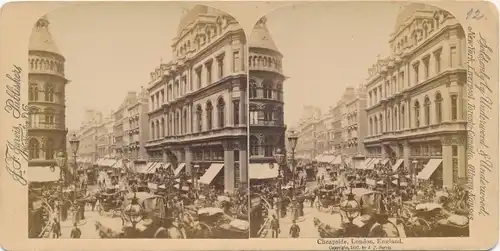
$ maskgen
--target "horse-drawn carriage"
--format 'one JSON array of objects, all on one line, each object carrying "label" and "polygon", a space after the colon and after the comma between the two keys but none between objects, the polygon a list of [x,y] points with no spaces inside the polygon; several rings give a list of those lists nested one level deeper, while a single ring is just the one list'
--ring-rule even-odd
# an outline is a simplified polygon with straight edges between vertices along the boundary
[{"label": "horse-drawn carriage", "polygon": [[342,192],[344,189],[343,187],[337,186],[333,183],[328,183],[318,188],[317,193],[317,197],[314,203],[314,207],[318,209],[320,211],[326,210],[331,212],[335,211],[333,209],[338,207],[340,204],[342,196]]},{"label": "horse-drawn carriage", "polygon": [[469,236],[469,225],[467,216],[452,213],[445,209],[441,204],[435,203],[405,203],[405,207],[402,211],[403,224],[408,236],[415,237],[460,237]]},{"label": "horse-drawn carriage", "polygon": [[221,208],[211,207],[199,208],[195,215],[191,215],[190,217],[193,221],[187,223],[187,234],[195,238],[228,239],[241,239],[248,238],[249,230],[249,225],[248,221],[237,219],[226,214]]},{"label": "horse-drawn carriage", "polygon": [[96,207],[100,215],[109,214],[113,217],[115,216],[115,213],[121,211],[122,203],[121,196],[122,198],[123,194],[119,189],[112,187],[114,188],[108,188],[103,191],[96,194],[97,200],[98,201]]},{"label": "horse-drawn carriage", "polygon": [[[121,219],[113,218],[103,218],[96,222],[96,228],[99,232],[102,238],[162,238],[183,239],[187,237],[180,224],[173,222],[176,220],[171,216],[171,211],[168,207],[165,197],[145,192],[128,193],[124,199],[122,210]],[[137,222],[132,222],[127,215],[126,209],[135,201],[142,208],[141,219]]]},{"label": "horse-drawn carriage", "polygon": [[342,206],[345,202],[345,201],[341,203],[341,207],[340,214],[342,223],[340,227],[333,227],[323,223],[317,219],[313,219],[320,235],[325,238],[354,237],[400,237],[404,235],[404,229],[398,227],[395,222],[390,221],[385,207],[383,194],[379,192],[363,188],[352,188],[351,192],[349,190],[342,192],[350,199],[355,200],[359,208],[353,213],[351,212],[350,219],[346,212],[342,211]]}]

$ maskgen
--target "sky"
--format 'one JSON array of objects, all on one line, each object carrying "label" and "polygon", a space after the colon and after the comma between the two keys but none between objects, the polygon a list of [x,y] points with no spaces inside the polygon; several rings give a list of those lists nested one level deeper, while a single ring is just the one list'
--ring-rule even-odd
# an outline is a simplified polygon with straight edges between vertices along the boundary
[{"label": "sky", "polygon": [[327,111],[328,107],[337,103],[346,87],[364,84],[368,75],[368,70],[376,61],[378,55],[389,55],[389,35],[394,31],[397,15],[401,7],[401,3],[379,2],[340,2],[305,4],[277,9],[267,15],[267,27],[277,47],[283,55],[282,63],[284,74],[289,78],[283,83],[285,123],[293,127],[296,126],[302,114],[303,105],[312,105],[321,108],[323,113]]},{"label": "sky", "polygon": [[71,82],[67,85],[66,94],[66,108],[67,127],[71,130],[79,128],[84,116],[84,112],[86,108],[100,110],[106,115],[112,110],[116,110],[124,99],[128,91],[140,91],[142,85],[146,87],[150,79],[150,72],[160,65],[162,58],[164,63],[171,59],[171,43],[177,32],[177,28],[182,14],[186,7],[178,3],[148,2],[150,3],[122,2],[120,3],[84,3],[67,6],[47,14],[50,24],[49,29],[59,50],[66,59],[65,70],[65,75]]},{"label": "sky", "polygon": [[[47,14],[50,24],[50,30],[59,50],[66,59],[65,74],[70,81],[66,90],[66,109],[67,127],[71,130],[79,128],[86,108],[99,110],[106,114],[118,108],[128,91],[140,91],[142,85],[146,87],[150,79],[150,74],[162,61],[166,62],[172,58],[171,43],[177,32],[178,24],[183,13],[189,6],[172,2],[128,2],[112,3],[101,2],[76,4],[61,8]],[[368,69],[376,60],[378,54],[388,54],[388,38],[394,27],[400,4],[385,2],[342,2],[306,4],[280,8],[266,15],[268,28],[280,52],[284,55],[283,64],[284,73],[288,78],[284,84],[285,106],[285,124],[292,125],[298,123],[303,105],[316,105],[324,110],[337,102],[346,86],[357,86],[365,81]]]}]

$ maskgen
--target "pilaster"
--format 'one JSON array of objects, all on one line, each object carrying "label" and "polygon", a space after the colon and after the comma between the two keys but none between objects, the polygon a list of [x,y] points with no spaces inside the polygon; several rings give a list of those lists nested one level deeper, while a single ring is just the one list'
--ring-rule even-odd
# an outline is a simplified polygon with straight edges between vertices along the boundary
[{"label": "pilaster", "polygon": [[442,155],[443,159],[442,159],[443,181],[443,187],[447,187],[447,188],[451,189],[453,185],[453,169],[452,148],[452,137],[450,136],[445,136],[441,138],[442,150]]},{"label": "pilaster", "polygon": [[192,175],[192,153],[190,147],[186,147],[184,148],[185,156],[185,164],[186,174]]},{"label": "pilaster", "polygon": [[235,150],[234,142],[230,140],[228,140],[223,142],[224,154],[224,190],[230,193],[234,191],[235,186],[234,181],[234,148]]}]

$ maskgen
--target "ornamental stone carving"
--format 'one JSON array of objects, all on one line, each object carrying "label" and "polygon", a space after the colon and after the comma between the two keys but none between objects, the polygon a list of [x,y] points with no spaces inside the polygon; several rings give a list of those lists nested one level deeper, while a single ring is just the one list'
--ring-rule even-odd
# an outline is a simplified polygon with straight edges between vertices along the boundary
[{"label": "ornamental stone carving", "polygon": [[441,139],[441,143],[443,146],[447,146],[452,144],[452,136],[443,136]]}]

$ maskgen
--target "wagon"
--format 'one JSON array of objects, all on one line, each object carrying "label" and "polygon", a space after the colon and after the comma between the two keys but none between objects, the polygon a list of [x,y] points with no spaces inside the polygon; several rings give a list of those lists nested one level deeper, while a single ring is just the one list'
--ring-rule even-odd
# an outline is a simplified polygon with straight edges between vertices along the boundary
[{"label": "wagon", "polygon": [[249,225],[248,221],[236,219],[224,213],[223,209],[212,207],[207,207],[205,208],[200,208],[197,212],[194,223],[188,231],[188,235],[198,238],[225,239],[241,239],[248,238],[249,230]]}]

